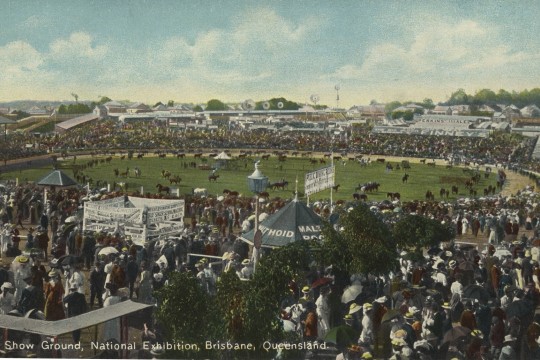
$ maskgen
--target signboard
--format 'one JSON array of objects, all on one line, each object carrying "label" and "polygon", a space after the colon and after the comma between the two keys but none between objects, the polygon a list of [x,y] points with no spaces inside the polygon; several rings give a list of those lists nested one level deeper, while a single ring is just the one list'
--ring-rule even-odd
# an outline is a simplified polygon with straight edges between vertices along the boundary
[{"label": "signboard", "polygon": [[306,173],[305,178],[305,194],[308,196],[314,193],[330,188],[334,186],[335,172],[335,166],[328,166],[309,173]]},{"label": "signboard", "polygon": [[150,238],[160,238],[180,233],[183,229],[184,225],[183,221],[185,210],[185,204],[184,200],[164,200],[129,197],[119,197],[117,198],[93,202],[86,202],[84,207],[83,230],[101,231],[99,230],[112,231],[117,229],[123,232],[132,239],[134,243],[141,245]]}]

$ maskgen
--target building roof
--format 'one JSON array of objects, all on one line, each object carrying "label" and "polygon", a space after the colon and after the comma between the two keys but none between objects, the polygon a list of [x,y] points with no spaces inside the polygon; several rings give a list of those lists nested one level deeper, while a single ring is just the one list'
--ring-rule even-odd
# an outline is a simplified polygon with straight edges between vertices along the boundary
[{"label": "building roof", "polygon": [[5,329],[14,330],[41,335],[46,336],[57,336],[92,326],[145,309],[152,306],[127,300],[113,305],[95,310],[73,317],[56,321],[49,321],[6,315],[0,315],[0,327]]},{"label": "building roof", "polygon": [[58,127],[64,130],[68,130],[72,128],[85,123],[91,121],[99,119],[99,116],[93,113],[88,114],[73,118],[74,119],[67,120],[58,124],[56,124],[56,127]]},{"label": "building roof", "polygon": [[60,170],[55,170],[50,173],[46,175],[37,182],[38,185],[45,186],[64,186],[64,187],[77,185],[77,182],[76,182],[63,172]]}]

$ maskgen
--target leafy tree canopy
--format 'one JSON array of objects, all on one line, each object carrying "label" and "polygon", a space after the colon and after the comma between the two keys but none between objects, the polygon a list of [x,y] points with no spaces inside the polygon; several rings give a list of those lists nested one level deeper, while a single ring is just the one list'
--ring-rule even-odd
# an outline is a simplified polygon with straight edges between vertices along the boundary
[{"label": "leafy tree canopy", "polygon": [[207,106],[205,110],[210,111],[222,111],[227,109],[227,108],[226,104],[216,99],[212,99],[207,102]]},{"label": "leafy tree canopy", "polygon": [[[265,102],[268,102],[270,106],[269,110],[297,110],[301,107],[298,103],[291,101],[288,100],[282,97],[278,98],[273,98],[267,101],[261,101],[256,103],[255,110],[263,110],[265,106],[263,106]],[[280,109],[278,105],[280,102],[283,103],[283,107]]]},{"label": "leafy tree canopy", "polygon": [[328,252],[326,260],[351,273],[363,273],[384,274],[395,268],[397,253],[396,245],[389,229],[379,217],[375,214],[364,204],[360,204],[351,211],[344,213],[340,216],[340,224],[344,230],[339,232],[332,228],[328,227],[324,230],[324,240],[322,246],[321,253]]},{"label": "leafy tree canopy", "polygon": [[453,227],[448,224],[443,224],[439,221],[419,215],[406,215],[394,224],[392,232],[397,246],[402,249],[413,249],[417,252],[420,252],[422,248],[428,248],[433,246],[437,246],[440,242],[447,242],[454,238],[455,234]]},{"label": "leafy tree canopy", "polygon": [[70,105],[66,106],[63,104],[59,106],[58,110],[58,114],[81,114],[88,113],[92,112],[92,110],[87,104],[81,103],[76,103],[74,104],[68,104]]}]

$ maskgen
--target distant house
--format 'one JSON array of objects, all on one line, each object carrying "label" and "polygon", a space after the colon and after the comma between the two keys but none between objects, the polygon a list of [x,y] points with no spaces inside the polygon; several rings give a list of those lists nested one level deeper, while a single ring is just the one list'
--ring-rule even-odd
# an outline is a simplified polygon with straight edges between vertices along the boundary
[{"label": "distant house", "polygon": [[451,114],[454,115],[470,115],[471,111],[470,109],[470,105],[453,105],[455,106],[451,106]]},{"label": "distant house", "polygon": [[521,114],[522,117],[531,118],[536,117],[540,117],[540,107],[539,109],[536,105],[532,104],[523,108],[520,110]]},{"label": "distant house", "polygon": [[99,119],[102,119],[106,117],[107,115],[107,108],[103,105],[96,105],[94,109],[93,110],[93,114],[97,116],[98,116]]},{"label": "distant house", "polygon": [[9,114],[10,112],[10,108],[8,107],[0,107],[0,114]]},{"label": "distant house", "polygon": [[48,110],[41,108],[37,106],[35,106],[25,111],[27,113],[31,115],[37,116],[42,115],[50,115],[50,113]]},{"label": "distant house", "polygon": [[446,106],[437,105],[435,108],[430,111],[431,114],[436,115],[452,115],[452,110],[450,106]]},{"label": "distant house", "polygon": [[116,101],[110,101],[104,104],[105,109],[106,108],[108,117],[109,116],[114,116],[114,115],[126,113],[126,106]]},{"label": "distant house", "polygon": [[144,103],[136,102],[127,107],[126,112],[130,114],[135,114],[148,112],[150,111],[150,107]]},{"label": "distant house", "polygon": [[478,107],[478,111],[486,113],[494,114],[497,113],[501,113],[503,109],[501,106],[494,104],[485,104]]},{"label": "distant house", "polygon": [[513,120],[521,117],[521,113],[519,108],[512,104],[505,107],[502,112],[506,117],[507,121],[512,122]]},{"label": "distant house", "polygon": [[158,104],[158,105],[152,108],[152,111],[167,111],[168,109],[169,108],[165,105],[161,103]]},{"label": "distant house", "polygon": [[362,118],[375,118],[384,119],[386,115],[385,108],[385,104],[372,104],[368,105],[357,105],[350,108],[347,112],[347,116],[359,116]]}]

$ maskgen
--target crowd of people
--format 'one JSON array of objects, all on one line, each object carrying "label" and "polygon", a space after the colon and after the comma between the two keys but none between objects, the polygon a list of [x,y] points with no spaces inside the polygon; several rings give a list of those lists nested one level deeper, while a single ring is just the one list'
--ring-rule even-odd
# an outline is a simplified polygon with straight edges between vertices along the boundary
[{"label": "crowd of people", "polygon": [[272,131],[259,129],[255,130],[244,129],[236,125],[224,125],[214,129],[174,129],[159,121],[124,124],[108,120],[86,124],[62,134],[57,133],[43,134],[37,138],[34,134],[20,133],[10,134],[9,141],[2,149],[3,161],[49,153],[104,151],[114,150],[119,151],[131,149],[138,151],[185,149],[267,149],[328,152],[332,151],[339,152],[388,155],[404,157],[441,158],[456,161],[497,164],[514,163],[528,169],[536,171],[540,166],[538,161],[531,158],[536,142],[536,138],[524,138],[517,135],[501,132],[491,134],[489,138],[387,134],[372,133],[368,126],[353,126],[345,134],[330,136],[326,133],[301,132],[297,131],[285,132],[278,136]]},{"label": "crowd of people", "polygon": [[[291,294],[282,302],[281,315],[286,329],[297,332],[306,340],[324,342],[333,327],[343,326],[351,329],[348,338],[334,341],[339,353],[336,358],[503,359],[540,359],[540,318],[534,313],[540,300],[540,224],[537,192],[525,189],[510,197],[498,195],[459,199],[455,202],[430,200],[370,202],[371,210],[381,215],[389,226],[405,214],[417,214],[455,225],[456,241],[429,251],[423,259],[414,258],[405,251],[400,254],[400,267],[388,275],[358,274],[347,280],[351,288],[338,287],[331,268],[322,269],[315,266],[296,284],[291,283]],[[128,299],[159,306],[154,291],[168,285],[170,274],[177,271],[191,271],[208,294],[215,294],[220,271],[234,271],[242,280],[250,280],[254,271],[249,246],[237,236],[253,228],[255,207],[252,198],[199,196],[186,197],[186,228],[176,236],[136,245],[120,231],[94,233],[82,230],[82,210],[84,201],[89,201],[89,189],[70,189],[57,191],[44,200],[42,189],[34,185],[8,183],[0,188],[0,249],[2,257],[0,272],[0,313],[16,316],[31,314],[51,321],[73,316]],[[44,135],[38,139],[21,134],[10,134],[12,148],[4,160],[59,151],[128,149],[134,145],[139,149],[264,148],[328,151],[338,149],[349,152],[430,158],[455,158],[482,163],[519,163],[533,169],[537,165],[529,157],[536,142],[501,133],[486,139],[410,136],[403,142],[399,135],[371,134],[367,128],[358,128],[348,134],[349,142],[315,134],[289,133],[279,137],[264,131],[254,132],[232,127],[215,130],[172,131],[160,123],[128,124],[121,125],[105,121],[96,126],[77,129],[68,134]],[[332,214],[357,205],[357,200],[333,205],[326,201],[313,202],[310,207],[324,219],[334,221]],[[270,216],[287,204],[287,199],[266,199],[262,211]],[[112,321],[104,325],[103,340],[120,339],[119,323]],[[343,295],[352,289],[359,289],[353,298],[344,300]],[[159,333],[159,325],[148,319],[148,326]],[[467,239],[478,239],[478,245],[467,244]],[[76,342],[82,334],[75,332],[72,339]]]}]

